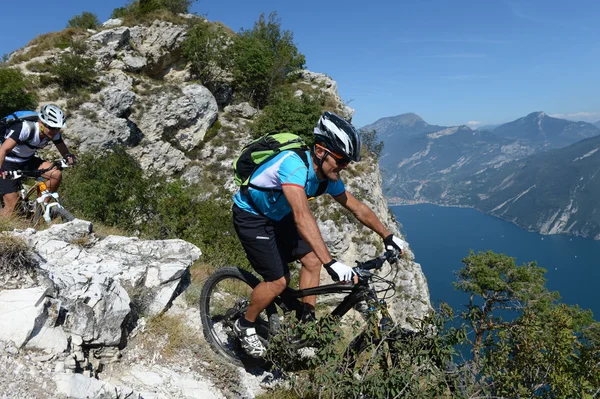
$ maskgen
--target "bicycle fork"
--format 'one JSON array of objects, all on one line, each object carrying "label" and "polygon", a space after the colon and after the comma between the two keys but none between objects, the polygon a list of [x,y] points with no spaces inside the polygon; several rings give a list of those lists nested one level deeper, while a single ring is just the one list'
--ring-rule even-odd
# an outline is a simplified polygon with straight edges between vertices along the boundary
[{"label": "bicycle fork", "polygon": [[[37,181],[36,184],[38,191],[38,197],[36,200],[40,207],[41,205],[44,211],[43,216],[44,220],[48,223],[50,223],[52,219],[51,216],[51,211],[53,207],[59,208],[63,208],[59,201],[59,194],[56,192],[51,193],[48,189],[44,181]],[[54,202],[46,202],[46,198],[50,198],[54,199]]]}]

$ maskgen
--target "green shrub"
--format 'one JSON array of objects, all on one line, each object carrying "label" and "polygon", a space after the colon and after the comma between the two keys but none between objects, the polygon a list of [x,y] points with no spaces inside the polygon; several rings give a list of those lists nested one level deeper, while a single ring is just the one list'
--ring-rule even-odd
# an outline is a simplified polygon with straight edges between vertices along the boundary
[{"label": "green shrub", "polygon": [[128,11],[127,7],[118,7],[113,10],[110,16],[111,19],[120,19],[124,18],[128,15]]},{"label": "green shrub", "polygon": [[322,97],[314,97],[306,95],[295,97],[291,89],[287,88],[279,91],[272,97],[270,104],[265,107],[263,111],[256,119],[251,128],[254,136],[257,137],[263,134],[276,131],[290,131],[300,135],[310,144],[313,140],[313,130],[315,125],[322,113]]},{"label": "green shrub", "polygon": [[241,96],[253,101],[255,105],[261,108],[266,105],[270,95],[285,83],[290,76],[304,67],[305,59],[293,42],[293,35],[291,31],[281,31],[281,24],[276,12],[272,12],[266,21],[264,14],[259,17],[252,30],[241,30],[233,45],[234,59],[233,77],[235,86]]},{"label": "green shrub", "polygon": [[19,70],[6,67],[0,65],[0,116],[4,116],[18,110],[27,109],[34,110],[37,106],[37,99],[35,95],[27,91],[28,82],[22,72]]},{"label": "green shrub", "polygon": [[380,156],[384,147],[383,141],[377,141],[377,133],[375,129],[370,130],[360,130],[360,134],[362,143],[362,152],[368,152],[377,160]]},{"label": "green shrub", "polygon": [[39,73],[47,73],[52,72],[54,67],[54,63],[49,59],[48,58],[45,62],[35,61],[30,62],[26,64],[26,67],[29,71]]},{"label": "green shrub", "polygon": [[126,24],[133,24],[151,21],[155,19],[170,20],[168,15],[175,16],[181,13],[189,13],[190,6],[198,0],[133,0],[124,7],[120,7],[113,10],[110,18],[117,18],[124,19]]},{"label": "green shrub", "polygon": [[68,21],[67,27],[75,28],[88,29],[96,29],[100,26],[100,22],[97,17],[94,13],[84,11],[79,15],[75,16]]},{"label": "green shrub", "polygon": [[95,66],[96,58],[88,58],[78,54],[71,54],[67,53],[61,55],[58,60],[53,69],[53,72],[56,76],[56,80],[65,91],[72,91],[78,88],[88,87],[94,83],[96,75]]},{"label": "green shrub", "polygon": [[217,267],[228,265],[247,265],[246,258],[233,227],[231,209],[232,201],[224,195],[220,196],[206,196],[206,190],[197,185],[185,185],[181,180],[159,185],[154,195],[155,201],[152,220],[147,223],[144,228],[146,233],[154,237],[163,239],[170,238],[181,238],[198,246],[203,251],[203,261]]},{"label": "green shrub", "polygon": [[192,26],[188,32],[188,38],[182,43],[183,54],[186,59],[190,63],[191,71],[194,77],[200,80],[202,84],[212,90],[216,89],[218,85],[223,79],[232,67],[232,59],[230,47],[227,46],[228,37],[221,26],[201,20]]},{"label": "green shrub", "polygon": [[115,148],[114,150],[105,154],[83,154],[79,159],[78,167],[74,168],[65,174],[65,179],[61,186],[66,207],[87,219],[121,227],[131,231],[135,229],[139,222],[147,218],[149,214],[148,207],[149,188],[136,161],[122,148]]},{"label": "green shrub", "polygon": [[61,187],[66,207],[84,218],[110,226],[117,226],[130,232],[135,231],[150,239],[162,239],[181,238],[196,245],[203,251],[203,261],[217,267],[228,264],[247,265],[247,260],[233,228],[231,212],[231,200],[223,194],[217,197],[208,197],[205,189],[197,185],[187,186],[179,180],[169,181],[159,176],[145,177],[136,161],[122,148],[116,148],[109,152],[102,154],[83,154],[77,167],[65,174],[65,178]]}]

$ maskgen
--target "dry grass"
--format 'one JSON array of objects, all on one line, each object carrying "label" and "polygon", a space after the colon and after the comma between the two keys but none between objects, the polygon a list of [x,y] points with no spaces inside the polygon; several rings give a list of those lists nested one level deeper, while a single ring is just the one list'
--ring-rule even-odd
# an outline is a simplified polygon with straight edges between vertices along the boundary
[{"label": "dry grass", "polygon": [[184,294],[186,303],[191,306],[197,306],[199,302],[201,290],[205,280],[215,271],[215,268],[210,265],[206,263],[201,261],[196,261],[190,268],[190,272],[191,280],[190,285],[186,289]]},{"label": "dry grass", "polygon": [[13,215],[14,216],[6,217],[0,216],[0,232],[5,231],[12,231],[15,229],[21,230],[26,228],[31,227],[31,223],[27,220],[18,217]]},{"label": "dry grass", "polygon": [[64,49],[70,46],[74,41],[81,40],[87,37],[86,31],[78,28],[68,28],[61,31],[48,33],[38,36],[28,43],[27,47],[30,47],[28,51],[17,55],[10,60],[9,64],[13,65],[27,61],[39,56],[48,51],[54,49]]},{"label": "dry grass", "polygon": [[121,236],[128,236],[126,237],[132,236],[131,232],[125,230],[116,226],[112,226],[101,224],[103,223],[95,222],[93,224],[93,230],[96,237],[101,239],[112,235]]},{"label": "dry grass", "polygon": [[28,276],[32,278],[36,276],[36,271],[37,263],[31,254],[30,249],[26,242],[20,237],[9,235],[5,233],[0,233],[0,285],[5,286],[11,279],[14,282],[22,277]]},{"label": "dry grass", "polygon": [[196,350],[200,342],[200,338],[196,332],[185,324],[185,321],[180,317],[175,317],[164,314],[153,318],[148,323],[144,335],[142,338],[147,346],[158,349],[161,355],[166,358],[175,358],[181,351],[188,350]]}]

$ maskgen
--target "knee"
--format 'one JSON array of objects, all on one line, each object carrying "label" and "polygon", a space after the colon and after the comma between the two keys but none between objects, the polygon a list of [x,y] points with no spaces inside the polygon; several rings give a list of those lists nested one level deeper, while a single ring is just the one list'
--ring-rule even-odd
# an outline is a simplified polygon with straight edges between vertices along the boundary
[{"label": "knee", "polygon": [[269,285],[270,290],[276,295],[278,295],[282,293],[288,285],[289,283],[289,275],[287,275],[277,280],[272,281],[268,283]]},{"label": "knee", "polygon": [[302,266],[308,270],[310,272],[320,272],[321,267],[322,265],[319,259],[315,256],[310,256],[302,259]]},{"label": "knee", "polygon": [[8,207],[13,208],[16,204],[18,200],[18,193],[8,193],[10,194],[6,194],[3,196],[3,200],[4,202],[6,207]]},{"label": "knee", "polygon": [[56,170],[52,172],[51,179],[55,180],[56,181],[60,182],[62,178],[62,171],[58,170]]}]

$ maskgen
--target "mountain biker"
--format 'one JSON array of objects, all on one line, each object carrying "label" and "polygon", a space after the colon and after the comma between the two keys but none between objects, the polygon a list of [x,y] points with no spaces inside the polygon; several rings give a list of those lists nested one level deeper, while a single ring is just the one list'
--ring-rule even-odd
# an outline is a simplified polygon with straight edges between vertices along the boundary
[{"label": "mountain biker", "polygon": [[[245,316],[236,321],[234,329],[245,351],[253,357],[262,357],[267,350],[257,336],[254,324],[259,314],[288,286],[290,279],[287,263],[299,259],[302,264],[299,279],[300,290],[318,286],[322,264],[334,280],[348,283],[357,281],[352,268],[333,258],[326,246],[309,206],[308,197],[315,195],[321,181],[327,180],[326,193],[352,213],[360,222],[383,238],[386,247],[403,253],[406,243],[387,229],[371,209],[347,191],[339,175],[352,161],[360,161],[361,140],[358,132],[351,124],[336,114],[325,112],[320,118],[314,129],[315,143],[307,153],[309,168],[294,151],[284,151],[260,166],[252,176],[248,191],[238,191],[234,196],[233,215],[235,230],[253,268],[263,277],[263,281],[254,288]],[[302,298],[306,308],[314,315],[316,296]],[[252,189],[253,185],[262,189]]]},{"label": "mountain biker", "polygon": [[[4,207],[0,212],[0,216],[11,216],[18,200],[18,180],[12,180],[6,179],[6,172],[16,170],[36,170],[49,168],[52,164],[36,156],[36,152],[52,141],[59,152],[72,165],[76,159],[69,151],[61,136],[61,129],[66,128],[66,118],[63,112],[58,106],[50,104],[41,107],[37,122],[22,121],[9,126],[5,136],[5,140],[0,148],[0,189],[0,195],[3,195]],[[46,184],[50,192],[55,192],[59,187],[62,177],[61,170],[54,169],[41,175],[47,180]]]}]

